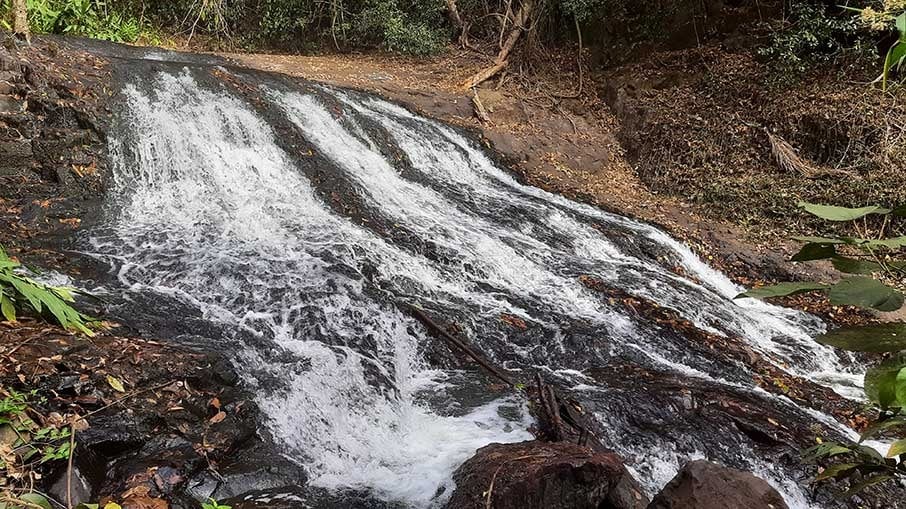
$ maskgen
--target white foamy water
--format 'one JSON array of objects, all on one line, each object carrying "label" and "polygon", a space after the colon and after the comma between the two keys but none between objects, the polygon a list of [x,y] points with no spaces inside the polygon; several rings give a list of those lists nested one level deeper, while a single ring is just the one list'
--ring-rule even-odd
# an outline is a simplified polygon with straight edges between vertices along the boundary
[{"label": "white foamy water", "polygon": [[[585,390],[595,381],[581,372],[620,356],[734,389],[751,383],[745,368],[693,353],[683,339],[669,336],[581,283],[578,277],[589,274],[616,288],[672,309],[705,330],[741,337],[787,370],[802,374],[842,372],[834,353],[809,339],[824,326],[809,315],[757,302],[732,300],[740,288],[699,260],[689,249],[658,230],[518,183],[460,133],[385,102],[320,88],[289,90],[276,83],[263,88],[264,99],[313,147],[311,152],[283,139],[251,104],[215,84],[201,84],[187,71],[158,73],[153,81],[125,87],[122,134],[110,142],[116,184],[107,222],[94,231],[92,253],[112,263],[118,281],[133,292],[170,298],[196,309],[225,332],[210,339],[234,354],[249,386],[255,389],[274,438],[309,471],[312,484],[331,489],[354,488],[422,508],[441,504],[453,489],[452,472],[482,445],[531,439],[527,411],[516,397],[490,395],[481,387],[470,396],[459,395],[449,371],[428,367],[424,353],[435,340],[404,311],[404,302],[451,315],[465,337],[492,359],[519,373],[545,372]],[[685,451],[666,441],[643,449],[624,449],[652,491],[685,460],[707,451]],[[362,218],[330,203],[333,191],[308,178],[309,165],[320,165],[363,204]],[[781,470],[768,468],[751,450],[751,468],[763,468],[797,508],[802,507]],[[538,335],[516,338],[499,324],[502,313],[522,318]],[[693,276],[684,278],[668,269],[663,256]],[[614,424],[614,446],[625,430]],[[671,448],[676,455],[659,457],[659,448]],[[442,397],[449,404],[428,403]]]}]

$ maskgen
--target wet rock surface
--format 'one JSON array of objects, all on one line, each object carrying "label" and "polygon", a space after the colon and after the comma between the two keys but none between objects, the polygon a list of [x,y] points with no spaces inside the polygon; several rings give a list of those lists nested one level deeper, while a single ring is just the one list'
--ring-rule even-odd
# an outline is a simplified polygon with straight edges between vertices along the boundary
[{"label": "wet rock surface", "polygon": [[652,501],[647,509],[788,509],[787,505],[779,493],[766,482],[749,473],[724,467],[710,462],[701,460],[688,463],[677,475]]},{"label": "wet rock surface", "polygon": [[601,507],[613,509],[643,509],[647,504],[647,499],[618,456],[611,453],[597,453],[588,448],[565,442],[550,442],[530,441],[511,444],[492,444],[481,449],[457,470],[454,476],[457,488],[446,505],[446,509],[466,509],[492,507],[499,509],[596,509]]}]

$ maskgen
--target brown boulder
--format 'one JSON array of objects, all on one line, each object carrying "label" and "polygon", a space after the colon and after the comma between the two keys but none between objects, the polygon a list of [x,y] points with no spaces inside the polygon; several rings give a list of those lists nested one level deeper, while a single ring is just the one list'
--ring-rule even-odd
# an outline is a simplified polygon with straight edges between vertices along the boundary
[{"label": "brown boulder", "polygon": [[679,472],[652,501],[647,509],[789,509],[781,495],[765,481],[749,473],[725,467],[703,460],[697,460],[687,464]]},{"label": "brown boulder", "polygon": [[595,452],[589,448],[566,442],[551,443],[536,441],[508,444],[492,444],[478,450],[476,454],[459,468],[453,476],[457,487],[446,506],[447,509],[483,509],[490,507],[497,509],[641,509],[649,502],[638,484],[625,467],[620,457],[614,454]]}]

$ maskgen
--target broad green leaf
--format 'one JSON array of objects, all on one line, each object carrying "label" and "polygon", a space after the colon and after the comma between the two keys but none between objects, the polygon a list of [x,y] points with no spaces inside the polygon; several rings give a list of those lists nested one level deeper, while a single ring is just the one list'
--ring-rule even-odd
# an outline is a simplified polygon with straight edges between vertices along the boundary
[{"label": "broad green leaf", "polygon": [[894,250],[904,247],[906,247],[906,236],[884,239],[870,239],[860,243],[859,245],[872,248],[883,247]]},{"label": "broad green leaf", "polygon": [[875,309],[881,311],[896,311],[904,305],[904,298],[902,294],[878,281],[871,278],[857,276],[844,279],[832,287],[828,294],[830,302],[835,305],[848,305]]},{"label": "broad green leaf", "polygon": [[849,274],[862,274],[869,275],[873,273],[882,271],[883,269],[879,263],[867,260],[862,260],[840,256],[837,256],[832,259],[832,264],[838,271]]},{"label": "broad green leaf", "polygon": [[892,210],[892,214],[898,216],[902,217],[906,217],[906,204],[904,204],[896,207]]},{"label": "broad green leaf", "polygon": [[849,490],[840,495],[838,498],[842,499],[847,498],[864,490],[865,488],[893,479],[893,475],[883,474],[868,477],[857,483],[852,485]]},{"label": "broad green leaf", "polygon": [[863,442],[876,436],[881,432],[891,428],[906,425],[906,417],[899,416],[887,419],[883,421],[876,422],[867,427],[860,436],[859,442]]},{"label": "broad green leaf", "polygon": [[901,369],[897,374],[895,382],[895,396],[901,408],[906,408],[906,369]]},{"label": "broad green leaf", "polygon": [[895,24],[900,36],[900,42],[906,42],[906,12],[904,12],[895,18]]},{"label": "broad green leaf", "polygon": [[738,295],[734,298],[753,298],[762,299],[766,298],[787,296],[802,293],[818,290],[824,290],[830,288],[830,285],[812,282],[785,282],[776,285],[754,288]]},{"label": "broad green leaf", "polygon": [[803,452],[803,461],[809,462],[814,460],[828,458],[843,454],[852,453],[852,449],[839,443],[831,442],[826,442],[812,447]]},{"label": "broad green leaf", "polygon": [[882,89],[886,91],[888,78],[890,74],[890,70],[901,65],[902,60],[906,57],[906,40],[903,39],[901,34],[901,39],[893,44],[889,49],[885,58],[882,75]]},{"label": "broad green leaf", "polygon": [[906,365],[906,355],[899,354],[875,366],[870,367],[866,372],[864,380],[864,385],[866,396],[873,402],[877,403],[883,408],[900,407],[896,395],[896,390],[897,376],[902,368]]},{"label": "broad green leaf", "polygon": [[906,454],[906,439],[902,439],[896,441],[892,443],[885,457],[891,458],[896,457],[902,454]]},{"label": "broad green leaf", "polygon": [[795,240],[806,243],[811,243],[827,245],[846,244],[846,240],[839,238],[820,237],[808,236],[801,237],[793,237],[793,240]]},{"label": "broad green leaf", "polygon": [[892,211],[878,206],[869,206],[858,208],[851,208],[814,204],[802,201],[796,204],[807,212],[820,218],[832,221],[850,221],[861,218],[870,214],[887,214]]},{"label": "broad green leaf", "polygon": [[26,493],[17,497],[22,501],[39,506],[43,509],[52,509],[49,501],[43,496],[37,493]]},{"label": "broad green leaf", "polygon": [[864,460],[870,461],[874,461],[878,463],[883,463],[884,457],[875,448],[860,444],[855,447],[855,451],[862,456]]},{"label": "broad green leaf", "polygon": [[817,342],[850,351],[884,353],[906,350],[906,323],[885,323],[863,326],[844,327],[832,330],[815,338]]},{"label": "broad green leaf", "polygon": [[833,478],[839,478],[847,475],[861,465],[858,463],[843,463],[829,466],[816,476],[816,481],[820,481]]},{"label": "broad green leaf", "polygon": [[832,245],[816,243],[810,243],[803,246],[800,251],[791,258],[791,261],[795,261],[799,262],[817,260],[831,258],[836,255],[836,248]]},{"label": "broad green leaf", "polygon": [[112,502],[108,502],[104,507],[104,509],[122,509],[120,505],[116,503]]},{"label": "broad green leaf", "polygon": [[9,297],[0,293],[0,312],[6,321],[12,322],[16,322],[16,311],[12,301]]},{"label": "broad green leaf", "polygon": [[111,375],[107,375],[106,379],[108,383],[112,388],[118,392],[125,392],[124,386],[120,380],[115,377]]}]

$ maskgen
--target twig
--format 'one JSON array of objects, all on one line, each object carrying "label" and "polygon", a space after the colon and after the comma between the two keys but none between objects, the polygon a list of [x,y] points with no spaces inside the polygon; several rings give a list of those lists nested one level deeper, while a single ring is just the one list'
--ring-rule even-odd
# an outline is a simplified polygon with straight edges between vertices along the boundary
[{"label": "twig", "polygon": [[446,340],[460,349],[496,377],[511,387],[515,387],[515,383],[510,380],[506,375],[497,368],[490,364],[468,346],[457,339],[441,327],[424,313],[421,309],[413,305],[409,304],[408,306],[414,315],[424,324],[439,334]]},{"label": "twig", "polygon": [[75,450],[75,438],[76,430],[74,424],[70,424],[70,445],[68,463],[66,485],[67,509],[72,509],[72,481],[73,461]]},{"label": "twig", "polygon": [[493,475],[488,489],[486,493],[485,504],[485,509],[491,509],[492,505],[491,501],[496,478],[500,470],[505,466],[513,462],[525,459],[533,458],[539,455],[525,455],[515,458],[513,458],[505,462],[498,466]]},{"label": "twig", "polygon": [[85,419],[111,407],[115,406],[127,400],[148,392],[155,391],[173,384],[177,380],[171,380],[169,382],[145,389],[131,393],[121,398],[102,407],[88,413],[83,416],[76,416],[77,418],[72,421],[74,423],[80,420],[85,420]]}]

